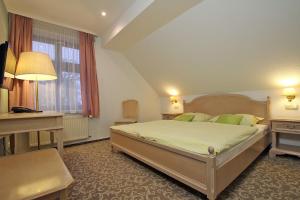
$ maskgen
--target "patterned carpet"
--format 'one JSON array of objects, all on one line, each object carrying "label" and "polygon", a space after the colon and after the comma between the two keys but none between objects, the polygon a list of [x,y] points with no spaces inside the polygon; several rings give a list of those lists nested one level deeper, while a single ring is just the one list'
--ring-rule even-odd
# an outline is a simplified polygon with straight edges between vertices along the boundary
[{"label": "patterned carpet", "polygon": [[[108,140],[70,147],[66,148],[66,152],[64,159],[67,166],[76,180],[68,192],[68,199],[77,200],[96,200],[101,199],[105,200],[120,199],[128,200],[135,199],[153,199],[157,200],[164,199],[180,200],[207,199],[204,195],[157,171],[128,156],[121,153],[112,153],[110,147]],[[254,199],[265,200],[300,200],[300,158],[284,156],[273,159],[268,158],[266,151],[237,179],[217,198],[223,200],[227,199],[234,200]]]}]

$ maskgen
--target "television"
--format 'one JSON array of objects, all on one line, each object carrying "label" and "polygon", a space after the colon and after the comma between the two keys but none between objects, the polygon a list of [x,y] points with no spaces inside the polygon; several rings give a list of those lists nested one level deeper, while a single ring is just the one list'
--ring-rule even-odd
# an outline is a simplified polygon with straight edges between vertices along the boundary
[{"label": "television", "polygon": [[5,42],[0,45],[0,88],[11,90],[13,89],[13,82],[15,74],[17,61],[10,47],[9,46],[8,42]]}]

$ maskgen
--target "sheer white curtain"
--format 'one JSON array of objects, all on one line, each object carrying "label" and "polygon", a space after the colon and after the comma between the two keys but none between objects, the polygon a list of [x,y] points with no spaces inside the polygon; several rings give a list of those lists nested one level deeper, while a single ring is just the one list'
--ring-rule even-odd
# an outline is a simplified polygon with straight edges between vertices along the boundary
[{"label": "sheer white curtain", "polygon": [[79,38],[79,32],[74,30],[43,22],[34,19],[33,24],[33,51],[43,52],[48,54],[52,60],[55,67],[58,78],[56,81],[39,81],[39,108],[42,110],[50,110],[68,113],[82,113],[82,107],[80,83],[80,71]]}]

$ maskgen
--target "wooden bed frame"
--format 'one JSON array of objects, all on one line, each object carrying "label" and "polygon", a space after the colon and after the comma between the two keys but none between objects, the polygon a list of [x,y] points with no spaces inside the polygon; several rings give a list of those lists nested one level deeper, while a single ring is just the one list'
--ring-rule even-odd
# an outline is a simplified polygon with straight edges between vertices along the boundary
[{"label": "wooden bed frame", "polygon": [[[210,200],[216,199],[218,195],[252,163],[270,143],[270,134],[269,132],[251,146],[234,157],[217,167],[213,146],[208,148],[209,155],[196,155],[180,150],[168,147],[154,142],[148,141],[132,136],[121,131],[111,129],[111,144],[114,151],[121,151],[145,163],[166,174],[191,187],[207,195]],[[188,103],[184,103],[184,112],[201,112],[216,115],[228,113],[236,114],[239,113],[246,113],[256,115],[265,119],[262,123],[269,124],[269,107],[270,101],[268,96],[267,101],[255,101],[246,96],[230,94],[224,94],[222,95],[211,95],[201,96]]]}]

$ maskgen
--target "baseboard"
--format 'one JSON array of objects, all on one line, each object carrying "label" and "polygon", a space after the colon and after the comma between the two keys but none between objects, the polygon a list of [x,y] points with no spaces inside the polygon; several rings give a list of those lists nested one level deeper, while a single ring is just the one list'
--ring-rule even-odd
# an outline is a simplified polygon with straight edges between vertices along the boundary
[{"label": "baseboard", "polygon": [[96,139],[96,140],[85,141],[69,144],[65,144],[64,147],[68,147],[82,145],[90,143],[102,141],[111,139],[109,138],[111,137],[107,137],[107,138]]}]

